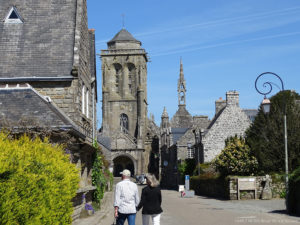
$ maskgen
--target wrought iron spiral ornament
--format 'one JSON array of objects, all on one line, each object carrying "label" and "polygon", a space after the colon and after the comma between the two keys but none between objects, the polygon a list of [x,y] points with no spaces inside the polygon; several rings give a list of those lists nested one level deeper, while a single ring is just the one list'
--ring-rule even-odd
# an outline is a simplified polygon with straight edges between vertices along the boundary
[{"label": "wrought iron spiral ornament", "polygon": [[[273,89],[273,85],[277,86],[282,91],[284,91],[284,85],[282,80],[279,75],[276,74],[272,72],[265,72],[261,74],[256,78],[255,83],[255,87],[258,93],[260,93],[260,94],[265,96],[271,93]],[[265,82],[264,82],[262,86],[263,86],[264,90],[266,89],[268,91],[264,92],[258,89],[257,85],[257,81],[263,76],[269,74],[275,76],[280,80],[281,84],[281,88],[277,85],[269,81]]]}]

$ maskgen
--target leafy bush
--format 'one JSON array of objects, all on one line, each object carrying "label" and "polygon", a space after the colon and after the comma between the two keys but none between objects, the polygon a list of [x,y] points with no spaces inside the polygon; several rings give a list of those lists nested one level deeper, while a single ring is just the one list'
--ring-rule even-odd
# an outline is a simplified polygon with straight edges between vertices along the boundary
[{"label": "leafy bush", "polygon": [[211,174],[216,174],[216,170],[215,165],[209,162],[207,163],[200,163],[197,165],[196,166],[193,173],[194,176],[198,175],[198,169],[200,169],[200,175]]},{"label": "leafy bush", "polygon": [[62,146],[54,146],[46,140],[43,141],[38,138],[32,139],[25,135],[17,139],[10,138],[7,134],[0,132],[0,224],[71,224],[72,221],[71,216],[73,212],[72,199],[75,196],[79,181],[79,172],[74,164],[71,164],[68,156],[64,154]]},{"label": "leafy bush", "polygon": [[185,177],[185,175],[190,175],[190,176],[194,175],[193,173],[195,169],[195,160],[193,159],[186,159],[184,160],[180,162],[182,163],[178,164],[178,170],[180,173],[180,182],[183,183],[184,183]]},{"label": "leafy bush", "polygon": [[241,137],[236,136],[228,138],[225,142],[225,147],[223,151],[218,155],[214,161],[216,167],[219,172],[224,175],[250,175],[256,172],[258,165],[256,158],[252,155],[249,146],[245,144],[245,140]]},{"label": "leafy bush", "polygon": [[298,167],[291,175],[289,181],[289,189],[287,203],[287,208],[289,212],[289,213],[296,214],[299,216],[300,216],[300,191],[299,193],[300,187],[300,167]]},{"label": "leafy bush", "polygon": [[184,176],[185,175],[193,175],[193,172],[195,168],[195,160],[193,159],[186,159],[182,161],[178,166],[178,170],[180,173],[180,174]]}]

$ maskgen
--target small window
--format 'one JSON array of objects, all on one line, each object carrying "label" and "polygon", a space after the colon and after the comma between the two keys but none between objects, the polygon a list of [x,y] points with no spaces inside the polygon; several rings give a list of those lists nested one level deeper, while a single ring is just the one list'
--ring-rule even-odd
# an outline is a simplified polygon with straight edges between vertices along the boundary
[{"label": "small window", "polygon": [[194,157],[194,149],[192,147],[191,143],[188,143],[187,146],[187,158],[189,159],[193,159]]},{"label": "small window", "polygon": [[23,21],[18,12],[16,8],[14,7],[12,7],[6,17],[4,22],[7,23],[23,23]]}]

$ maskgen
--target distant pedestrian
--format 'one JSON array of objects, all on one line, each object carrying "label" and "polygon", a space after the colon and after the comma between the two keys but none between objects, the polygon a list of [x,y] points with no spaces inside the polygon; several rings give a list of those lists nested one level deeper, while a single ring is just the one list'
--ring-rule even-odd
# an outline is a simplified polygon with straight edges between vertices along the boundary
[{"label": "distant pedestrian", "polygon": [[122,174],[122,181],[118,182],[115,189],[114,204],[115,211],[114,216],[115,216],[117,225],[123,225],[126,219],[128,220],[128,225],[135,225],[136,212],[136,208],[139,202],[139,197],[137,185],[131,181],[130,182],[130,178],[131,174],[129,170],[125,169],[121,174]]},{"label": "distant pedestrian", "polygon": [[140,210],[142,207],[142,219],[143,225],[149,225],[150,216],[151,217],[153,225],[160,225],[160,218],[161,214],[163,211],[161,207],[162,198],[161,194],[161,190],[159,186],[159,183],[153,174],[146,174],[146,178],[147,186],[143,188],[141,196],[141,200],[136,210]]}]

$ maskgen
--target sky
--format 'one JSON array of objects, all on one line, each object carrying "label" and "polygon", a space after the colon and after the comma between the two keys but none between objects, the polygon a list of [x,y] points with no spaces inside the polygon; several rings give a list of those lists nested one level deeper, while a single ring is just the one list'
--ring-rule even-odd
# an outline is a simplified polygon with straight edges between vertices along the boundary
[{"label": "sky", "polygon": [[[240,106],[244,109],[257,109],[263,98],[255,89],[255,80],[262,72],[274,72],[280,76],[284,84],[284,88],[294,90],[300,94],[300,0],[184,0],[87,0],[88,6],[88,18],[89,28],[94,28],[96,36],[96,53],[100,54],[101,49],[107,49],[106,42],[112,39],[116,33],[122,29],[123,25],[137,39],[142,42],[142,46],[147,52],[150,59],[148,63],[148,114],[153,113],[157,125],[160,125],[161,115],[165,106],[170,118],[174,115],[178,108],[177,84],[179,76],[180,64],[180,58],[182,58],[183,68],[187,88],[186,97],[186,107],[191,115],[206,115],[211,119],[215,112],[215,101],[221,97],[225,100],[227,91],[234,90],[238,91],[240,95]],[[98,103],[97,108],[98,128],[102,125],[101,98],[101,59],[97,55]],[[264,91],[262,83],[267,80],[280,86],[280,81],[274,76],[267,75],[259,79],[258,87]],[[270,96],[281,90],[275,86]]]}]

